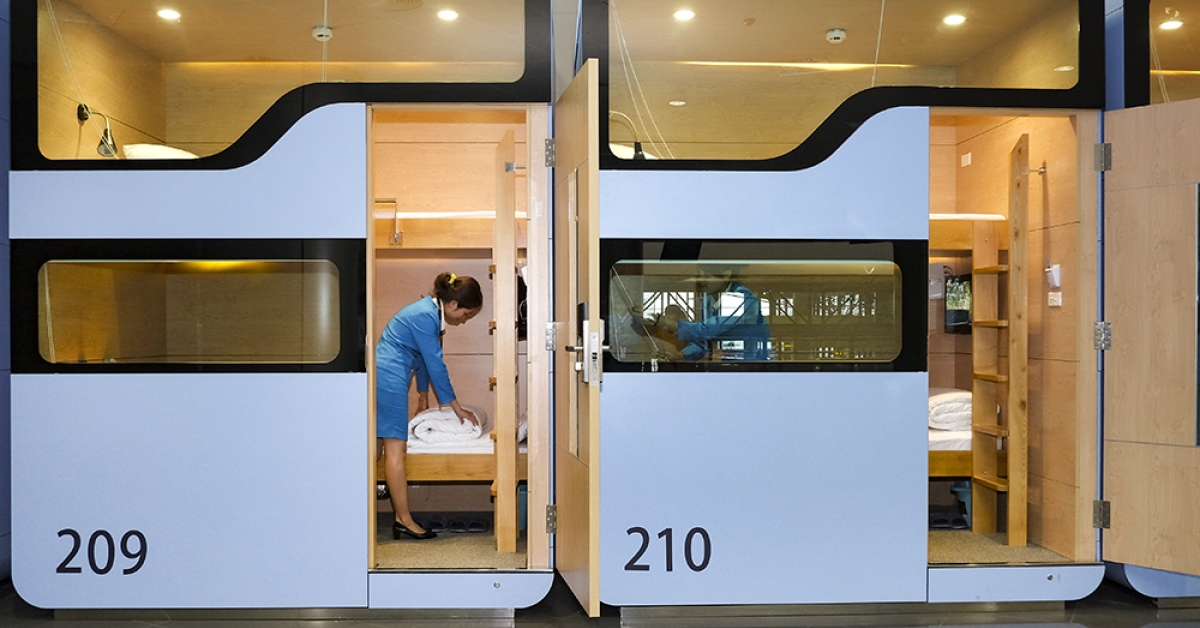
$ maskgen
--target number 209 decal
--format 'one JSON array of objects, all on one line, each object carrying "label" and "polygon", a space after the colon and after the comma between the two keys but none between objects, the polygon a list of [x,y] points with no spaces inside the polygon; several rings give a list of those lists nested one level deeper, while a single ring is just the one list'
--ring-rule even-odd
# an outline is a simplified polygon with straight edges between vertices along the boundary
[{"label": "number 209 decal", "polygon": [[[92,572],[98,575],[106,575],[113,569],[116,557],[116,544],[112,535],[107,530],[98,530],[90,535],[87,546],[87,556],[88,564]],[[145,535],[137,530],[130,530],[123,535],[120,542],[120,552],[134,563],[130,566],[122,569],[122,574],[131,575],[141,569],[145,562],[147,553],[147,541]],[[82,573],[83,567],[71,565],[82,548],[82,537],[76,530],[68,528],[58,531],[59,538],[66,536],[71,538],[73,543],[67,555],[56,569],[56,573],[69,574]],[[131,541],[136,539],[136,549],[131,549]]]}]

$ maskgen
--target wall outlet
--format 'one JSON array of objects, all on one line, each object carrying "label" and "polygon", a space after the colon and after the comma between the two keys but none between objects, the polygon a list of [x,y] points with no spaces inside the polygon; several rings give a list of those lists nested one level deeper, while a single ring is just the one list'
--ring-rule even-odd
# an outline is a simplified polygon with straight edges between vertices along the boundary
[{"label": "wall outlet", "polygon": [[1062,292],[1048,292],[1048,303],[1049,307],[1062,307]]}]

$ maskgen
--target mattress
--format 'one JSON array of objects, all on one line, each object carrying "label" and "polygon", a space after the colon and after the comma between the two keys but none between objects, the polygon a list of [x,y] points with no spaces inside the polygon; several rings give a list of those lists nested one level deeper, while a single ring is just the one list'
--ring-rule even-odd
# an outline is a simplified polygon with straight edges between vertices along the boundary
[{"label": "mattress", "polygon": [[972,435],[971,430],[949,430],[929,429],[929,451],[971,451]]}]

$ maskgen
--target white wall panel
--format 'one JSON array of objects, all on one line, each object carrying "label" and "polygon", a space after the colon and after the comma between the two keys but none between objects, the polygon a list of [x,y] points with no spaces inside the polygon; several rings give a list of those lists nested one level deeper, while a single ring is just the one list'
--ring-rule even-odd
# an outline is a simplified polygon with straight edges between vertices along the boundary
[{"label": "white wall panel", "polygon": [[11,238],[365,238],[367,225],[366,112],[365,104],[339,104],[322,107],[304,116],[261,158],[241,168],[225,170],[25,171],[11,173]]}]

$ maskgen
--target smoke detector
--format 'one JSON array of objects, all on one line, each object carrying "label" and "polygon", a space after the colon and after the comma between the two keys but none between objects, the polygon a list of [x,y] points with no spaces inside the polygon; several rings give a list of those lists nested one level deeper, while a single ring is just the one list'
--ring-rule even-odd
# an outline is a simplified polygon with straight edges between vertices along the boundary
[{"label": "smoke detector", "polygon": [[318,42],[326,42],[332,38],[332,29],[326,26],[315,26],[312,31],[312,35]]},{"label": "smoke detector", "polygon": [[827,30],[826,34],[826,40],[830,43],[835,44],[839,44],[846,40],[847,35],[845,30],[840,28],[835,28]]}]

